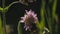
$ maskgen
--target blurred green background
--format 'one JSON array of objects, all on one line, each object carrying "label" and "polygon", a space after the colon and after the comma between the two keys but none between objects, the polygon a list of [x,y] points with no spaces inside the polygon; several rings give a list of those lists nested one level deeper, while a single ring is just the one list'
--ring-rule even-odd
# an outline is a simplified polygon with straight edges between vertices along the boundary
[{"label": "blurred green background", "polygon": [[[16,3],[12,5],[8,8],[8,7],[12,2],[17,1],[19,0],[0,0],[0,34],[5,34],[6,31],[7,33],[6,29],[7,31],[6,26],[7,24],[9,26],[8,30],[9,28],[12,29],[9,33],[11,34],[18,34],[18,28],[17,30],[19,19],[20,21],[20,17],[24,15],[25,11],[26,8],[27,10],[31,9],[36,12],[34,13],[37,13],[37,16],[39,20],[40,24],[38,26],[41,30],[40,29],[40,34],[41,34],[42,31],[44,27],[47,27],[49,29],[50,33],[51,34],[60,34],[60,22],[59,24],[60,20],[59,22],[60,18],[59,19],[60,15],[60,9],[59,11],[60,7],[60,3],[59,5],[60,1],[59,3],[60,0],[37,0],[36,2],[30,3],[29,2],[29,6],[24,5],[20,3]],[[27,33],[23,30],[21,31],[25,32],[22,34],[29,34],[27,31]],[[3,28],[4,26],[4,30],[3,32]],[[11,27],[10,28],[10,26],[11,26]],[[12,28],[12,26],[13,26],[13,27]],[[12,32],[12,30],[13,30],[13,31]],[[12,33],[10,33],[10,32],[11,32]]]}]

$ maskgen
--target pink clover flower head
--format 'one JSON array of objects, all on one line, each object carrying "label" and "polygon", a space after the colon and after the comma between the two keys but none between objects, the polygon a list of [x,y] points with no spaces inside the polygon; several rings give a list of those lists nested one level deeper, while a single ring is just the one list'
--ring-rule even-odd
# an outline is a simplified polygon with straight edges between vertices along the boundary
[{"label": "pink clover flower head", "polygon": [[25,13],[24,17],[21,17],[22,20],[19,21],[22,23],[24,23],[25,27],[24,25],[25,30],[31,30],[32,26],[32,24],[36,24],[38,19],[37,16],[38,15],[33,12],[35,11],[29,10],[31,11],[24,10],[26,11],[26,15]]}]

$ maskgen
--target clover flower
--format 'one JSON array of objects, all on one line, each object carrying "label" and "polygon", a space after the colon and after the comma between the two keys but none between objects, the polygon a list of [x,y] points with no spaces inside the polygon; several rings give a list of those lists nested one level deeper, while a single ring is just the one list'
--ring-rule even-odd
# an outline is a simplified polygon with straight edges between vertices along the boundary
[{"label": "clover flower", "polygon": [[28,30],[32,30],[31,29],[33,26],[32,25],[37,23],[38,18],[37,20],[37,14],[33,13],[35,12],[31,10],[30,11],[24,10],[26,11],[26,15],[25,13],[24,17],[21,17],[22,20],[19,21],[22,23],[24,23],[24,27],[26,31]]}]

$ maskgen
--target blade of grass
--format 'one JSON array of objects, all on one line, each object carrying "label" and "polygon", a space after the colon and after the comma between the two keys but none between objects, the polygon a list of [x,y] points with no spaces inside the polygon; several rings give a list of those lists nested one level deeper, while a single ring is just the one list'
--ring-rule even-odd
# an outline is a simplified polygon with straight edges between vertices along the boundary
[{"label": "blade of grass", "polygon": [[[58,15],[56,14],[56,8],[57,8],[57,0],[54,0],[54,2],[52,7],[52,18],[56,20],[55,32],[57,32],[58,29]],[[56,34],[57,34],[57,33]]]},{"label": "blade of grass", "polygon": [[43,32],[45,25],[45,21],[44,14],[45,6],[45,2],[46,1],[42,0],[41,9],[40,13],[41,15],[41,21],[39,25],[40,29],[40,30],[39,34],[43,34]]},{"label": "blade of grass", "polygon": [[57,4],[57,0],[54,0],[54,2],[52,8],[52,17],[55,18],[56,12]]},{"label": "blade of grass", "polygon": [[51,16],[49,6],[47,7],[47,11],[45,12],[46,20],[47,21],[50,33],[51,34],[52,33],[52,29],[51,24],[52,26],[51,20]]}]

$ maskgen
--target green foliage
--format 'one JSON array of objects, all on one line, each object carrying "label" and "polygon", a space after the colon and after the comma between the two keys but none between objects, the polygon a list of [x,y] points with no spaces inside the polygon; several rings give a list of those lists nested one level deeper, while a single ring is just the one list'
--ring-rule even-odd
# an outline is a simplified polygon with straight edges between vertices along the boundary
[{"label": "green foliage", "polygon": [[2,11],[4,9],[0,7],[0,11]]},{"label": "green foliage", "polygon": [[[5,26],[6,26],[6,17],[5,14],[12,5],[19,2],[18,1],[16,1],[12,3],[9,6],[5,7],[5,0],[2,0],[2,5],[4,6],[2,8],[0,7],[0,11],[3,14],[3,22],[2,22],[1,15],[0,15],[0,34],[6,34],[6,27]],[[4,31],[2,31],[3,28],[2,27],[2,24],[4,24]],[[5,7],[5,8],[4,7]],[[3,22],[4,22],[4,23]]]},{"label": "green foliage", "polygon": [[[57,0],[55,0],[53,1],[53,4],[51,9],[52,9],[52,13],[51,14],[49,13],[50,11],[49,7],[47,10],[48,10],[48,15],[46,19],[47,19],[48,25],[49,26],[50,34],[58,34],[55,32],[55,29],[57,28],[58,25],[54,25],[55,24],[55,21],[54,20],[56,20],[57,22],[56,23],[58,22],[58,15],[56,14]],[[49,17],[49,16],[51,16]],[[52,14],[52,15],[51,15]]]}]

